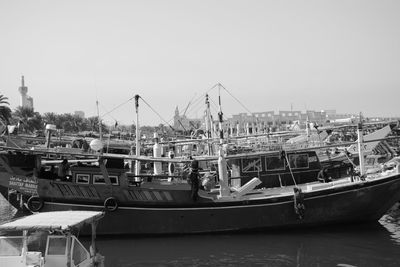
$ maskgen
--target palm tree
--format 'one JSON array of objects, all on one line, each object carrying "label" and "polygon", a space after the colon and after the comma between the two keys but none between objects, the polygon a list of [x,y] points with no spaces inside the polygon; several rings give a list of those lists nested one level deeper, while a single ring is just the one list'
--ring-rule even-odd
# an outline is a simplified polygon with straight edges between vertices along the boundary
[{"label": "palm tree", "polygon": [[[87,124],[89,128],[92,132],[99,132],[99,120],[97,116],[95,116],[87,118]],[[104,133],[108,132],[108,128],[102,121],[101,123],[101,127],[102,133]]]},{"label": "palm tree", "polygon": [[9,106],[8,98],[3,95],[0,95],[0,119],[3,123],[4,124],[9,124],[11,117],[11,109],[7,106]]},{"label": "palm tree", "polygon": [[20,127],[22,127],[22,130],[29,133],[33,133],[35,130],[39,130],[43,128],[43,121],[41,116],[40,113],[34,111],[32,108],[19,106],[20,107],[17,107],[13,115],[14,118],[17,119],[20,124]]},{"label": "palm tree", "polygon": [[60,128],[60,125],[56,125],[59,123],[59,115],[55,114],[57,113],[51,112],[47,112],[43,114],[43,117],[44,123],[48,124],[52,124],[58,126],[56,127]]}]

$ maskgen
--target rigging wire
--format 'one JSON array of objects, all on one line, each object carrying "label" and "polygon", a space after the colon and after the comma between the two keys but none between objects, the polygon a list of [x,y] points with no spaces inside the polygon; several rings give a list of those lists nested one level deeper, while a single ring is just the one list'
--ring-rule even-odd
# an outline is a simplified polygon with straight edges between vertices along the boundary
[{"label": "rigging wire", "polygon": [[189,112],[185,113],[188,114],[185,116],[190,117],[191,117],[195,114],[197,115],[198,112],[200,108],[204,109],[204,103],[200,101],[195,102],[197,103],[192,104],[192,105]]},{"label": "rigging wire", "polygon": [[[202,101],[204,98],[205,94],[207,94],[212,90],[218,86],[218,84],[216,84],[209,88],[204,94],[200,94],[194,101],[193,100],[191,106],[186,110],[186,114],[192,114],[192,111],[196,108],[197,108],[196,111],[198,111],[198,110],[197,106],[204,102]],[[171,121],[175,118],[172,118],[168,121]],[[192,100],[194,98],[193,96]]]},{"label": "rigging wire", "polygon": [[113,108],[113,109],[108,112],[105,113],[100,116],[103,117],[109,114],[117,109],[131,101],[136,97],[134,96],[132,97],[126,101]]},{"label": "rigging wire", "polygon": [[171,129],[175,131],[175,130],[161,115],[153,108],[143,99],[144,98],[140,96],[140,97],[145,104],[157,115],[158,115],[159,118],[168,125]]},{"label": "rigging wire", "polygon": [[199,101],[201,104],[201,100],[205,99],[204,98],[204,95],[207,94],[212,90],[218,86],[218,84],[215,84],[215,85],[208,89],[205,93],[206,94],[202,94],[194,101],[197,102]]},{"label": "rigging wire", "polygon": [[253,112],[248,109],[244,104],[233,95],[221,84],[219,83],[218,85],[221,87],[233,98],[247,111],[251,114],[253,114]]},{"label": "rigging wire", "polygon": [[[117,119],[110,114],[112,112],[108,112],[106,113],[101,117],[103,117],[107,115],[113,119],[113,120],[117,122]],[[106,106],[103,106],[101,103],[100,105],[102,108],[103,109],[107,111],[108,110],[104,107]]]}]

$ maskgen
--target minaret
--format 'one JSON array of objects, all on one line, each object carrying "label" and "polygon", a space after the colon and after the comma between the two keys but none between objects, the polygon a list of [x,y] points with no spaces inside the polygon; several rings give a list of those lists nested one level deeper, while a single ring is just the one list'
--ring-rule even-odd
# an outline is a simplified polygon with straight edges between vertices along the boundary
[{"label": "minaret", "polygon": [[19,87],[19,91],[21,95],[20,104],[21,107],[27,107],[33,109],[33,98],[28,95],[27,94],[28,88],[29,87],[25,86],[24,80],[24,76],[22,76],[21,82],[21,86]]},{"label": "minaret", "polygon": [[21,95],[20,102],[20,106],[24,107],[27,106],[27,94],[28,88],[25,86],[24,81],[24,76],[22,76],[21,85],[19,88],[19,91]]},{"label": "minaret", "polygon": [[180,119],[180,118],[178,106],[176,106],[174,117],[174,123],[173,127],[176,129],[182,128],[181,127],[179,123]]}]

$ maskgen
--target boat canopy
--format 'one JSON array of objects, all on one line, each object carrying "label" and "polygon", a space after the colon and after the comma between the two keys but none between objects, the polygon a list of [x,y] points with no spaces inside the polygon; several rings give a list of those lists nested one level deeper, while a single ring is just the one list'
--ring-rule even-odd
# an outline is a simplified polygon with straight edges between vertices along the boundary
[{"label": "boat canopy", "polygon": [[37,230],[48,231],[66,231],[70,230],[75,227],[79,228],[83,225],[93,223],[103,217],[103,212],[97,211],[86,211],[78,210],[76,211],[61,211],[45,212],[39,213],[16,219],[16,220],[0,225],[0,230],[11,231]]}]

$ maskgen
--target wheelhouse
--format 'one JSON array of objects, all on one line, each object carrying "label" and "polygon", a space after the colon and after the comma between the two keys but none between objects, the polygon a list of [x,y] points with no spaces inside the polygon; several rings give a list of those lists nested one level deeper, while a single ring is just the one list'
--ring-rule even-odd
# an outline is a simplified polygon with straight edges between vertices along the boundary
[{"label": "wheelhouse", "polygon": [[284,153],[256,154],[227,159],[231,169],[231,183],[235,186],[240,186],[246,183],[254,177],[260,177],[262,184],[258,187],[277,187],[315,181],[318,173],[321,169],[321,165],[315,152],[316,151],[304,151],[296,153],[292,152]]}]

